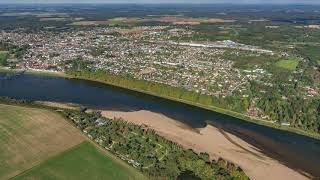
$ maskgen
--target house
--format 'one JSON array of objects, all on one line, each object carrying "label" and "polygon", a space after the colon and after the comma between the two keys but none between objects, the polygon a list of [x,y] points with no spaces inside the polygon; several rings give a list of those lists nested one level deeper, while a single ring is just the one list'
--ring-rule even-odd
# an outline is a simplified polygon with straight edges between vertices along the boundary
[{"label": "house", "polygon": [[106,124],[107,124],[107,120],[103,118],[98,118],[95,122],[97,126],[102,126]]}]

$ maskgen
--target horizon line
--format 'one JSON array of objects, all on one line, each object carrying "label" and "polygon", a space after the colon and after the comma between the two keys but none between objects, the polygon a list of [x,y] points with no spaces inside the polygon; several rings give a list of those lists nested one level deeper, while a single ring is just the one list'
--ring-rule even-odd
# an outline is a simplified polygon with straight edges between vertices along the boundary
[{"label": "horizon line", "polygon": [[117,5],[121,5],[125,4],[132,5],[164,5],[168,4],[173,5],[171,4],[182,5],[320,5],[320,2],[314,3],[306,3],[308,2],[302,3],[273,3],[275,2],[269,3],[257,3],[251,2],[253,3],[248,2],[240,3],[236,3],[226,2],[228,3],[223,2],[219,3],[220,2],[210,3],[194,3],[190,2],[186,3],[180,2],[172,2],[156,3],[148,2],[144,3],[140,2],[133,3],[125,2],[119,2],[115,3],[111,2],[66,2],[43,2],[39,3],[33,2],[26,2],[8,3],[4,3],[0,2],[1,5],[45,5],[49,4],[50,5],[54,4],[59,5],[73,5],[82,4],[93,5],[97,4],[101,5],[102,4],[111,5],[109,4]]}]

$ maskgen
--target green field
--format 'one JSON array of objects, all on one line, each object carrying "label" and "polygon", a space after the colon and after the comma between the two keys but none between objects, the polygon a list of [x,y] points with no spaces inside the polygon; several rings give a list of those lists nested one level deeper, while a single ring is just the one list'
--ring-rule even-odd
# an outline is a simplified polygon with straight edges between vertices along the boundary
[{"label": "green field", "polygon": [[0,51],[0,66],[3,65],[5,65],[7,62],[8,52],[4,51]]},{"label": "green field", "polygon": [[291,59],[289,60],[281,60],[276,63],[276,66],[282,68],[290,70],[295,70],[298,64],[299,64],[299,60],[297,59]]},{"label": "green field", "polygon": [[47,160],[39,165],[24,173],[14,178],[15,179],[44,179],[48,180],[53,179],[75,179],[79,180],[98,179],[110,179],[114,180],[137,179],[144,179],[146,178],[134,169],[123,162],[110,155],[106,156],[102,150],[98,149],[95,145],[87,141],[85,141],[79,145],[56,156]]},{"label": "green field", "polygon": [[61,115],[50,110],[17,106],[0,104],[0,179],[9,179],[14,177],[18,179],[41,179],[70,179],[76,177],[76,179],[143,179],[144,177],[140,172],[108,152],[100,149],[94,145],[85,141],[86,137],[82,135],[80,131],[72,125],[65,119]]}]

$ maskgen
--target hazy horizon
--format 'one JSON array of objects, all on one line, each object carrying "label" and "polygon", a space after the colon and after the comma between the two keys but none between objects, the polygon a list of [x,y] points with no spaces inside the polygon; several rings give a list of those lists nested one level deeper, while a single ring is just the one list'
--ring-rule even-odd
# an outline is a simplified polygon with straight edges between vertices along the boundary
[{"label": "hazy horizon", "polygon": [[190,0],[119,0],[79,0],[75,1],[71,0],[12,0],[8,2],[7,0],[0,0],[0,4],[320,4],[319,0],[267,0],[269,1],[263,0],[239,0],[235,2],[234,0],[199,0],[195,2],[196,1]]}]

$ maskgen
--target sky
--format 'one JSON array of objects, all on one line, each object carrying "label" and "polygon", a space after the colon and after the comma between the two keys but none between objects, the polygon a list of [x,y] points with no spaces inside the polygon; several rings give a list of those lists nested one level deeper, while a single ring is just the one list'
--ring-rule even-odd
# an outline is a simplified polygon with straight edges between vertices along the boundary
[{"label": "sky", "polygon": [[0,3],[4,4],[9,3],[7,4],[16,3],[42,3],[40,4],[47,3],[139,3],[143,4],[150,3],[182,3],[205,4],[212,3],[212,4],[219,3],[223,3],[244,4],[268,4],[272,3],[277,4],[320,4],[320,0],[0,0]]}]

